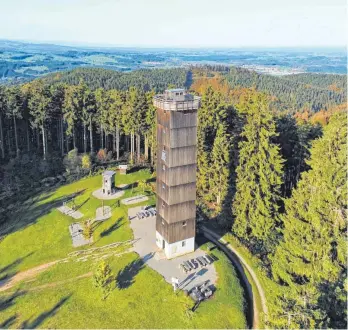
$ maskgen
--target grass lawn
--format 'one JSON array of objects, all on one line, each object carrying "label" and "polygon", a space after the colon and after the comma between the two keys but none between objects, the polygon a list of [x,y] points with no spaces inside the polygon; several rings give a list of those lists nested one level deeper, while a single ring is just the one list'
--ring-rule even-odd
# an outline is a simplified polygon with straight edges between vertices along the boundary
[{"label": "grass lawn", "polygon": [[[36,197],[33,204],[23,205],[23,209],[14,214],[10,222],[16,223],[16,230],[7,236],[0,242],[0,278],[6,275],[1,269],[10,265],[6,272],[10,274],[36,266],[47,262],[66,257],[69,252],[83,248],[73,248],[68,226],[72,223],[95,217],[95,209],[101,206],[101,201],[92,196],[92,192],[101,187],[101,175],[89,177],[70,184],[62,186],[55,190]],[[127,207],[122,204],[117,208],[117,200],[110,200],[103,203],[112,207],[112,218],[97,225],[94,234],[94,246],[100,246],[115,242],[128,240],[134,237],[128,224],[127,213]],[[83,204],[79,209],[85,216],[81,219],[76,220],[59,212],[56,208],[62,205],[64,199],[78,192],[82,192],[75,199],[75,205]],[[145,179],[150,179],[151,175],[146,169],[126,175],[118,175],[116,179],[117,184],[126,183],[133,183]],[[143,194],[141,190],[130,186],[125,192],[121,199],[134,195]],[[150,200],[142,204],[155,203],[154,194],[150,194]],[[131,205],[140,205],[142,203]]]},{"label": "grass lawn", "polygon": [[[172,287],[156,272],[143,264],[133,252],[107,258],[115,277],[112,292],[106,300],[102,302],[100,290],[94,287],[92,274],[95,270],[97,262],[91,259],[79,263],[75,257],[64,263],[56,264],[30,281],[20,283],[11,289],[0,294],[0,328],[12,327],[37,328],[246,328],[246,319],[244,313],[244,294],[234,269],[225,255],[219,251],[214,252],[219,260],[214,263],[218,274],[217,290],[212,299],[202,303],[192,315],[186,311],[193,306],[193,301],[181,292],[173,293]],[[16,229],[0,242],[0,278],[53,260],[65,258],[69,252],[82,248],[72,248],[68,225],[76,221],[62,214],[55,209],[68,196],[78,191],[84,190],[76,199],[76,204],[83,204],[79,209],[84,215],[84,220],[93,217],[95,210],[102,203],[90,194],[101,185],[101,176],[96,176],[63,186],[37,197],[35,203],[26,205],[12,219],[17,225]],[[130,239],[134,237],[127,221],[127,206],[115,206],[115,201],[106,201],[105,205],[113,206],[113,217],[99,225],[95,230],[93,247]],[[117,183],[131,183],[144,179],[150,179],[150,173],[144,170],[122,176],[116,176]],[[144,193],[136,188],[129,187],[122,198]],[[154,204],[154,197],[152,194],[146,204]]]},{"label": "grass lawn", "polygon": [[[95,269],[96,263],[92,261],[84,262],[77,262],[73,261],[56,265],[47,271],[39,275],[34,281],[21,284],[7,292],[0,295],[0,305],[2,310],[0,316],[0,327],[51,328],[246,328],[246,323],[243,308],[244,300],[242,291],[234,269],[222,252],[213,252],[219,259],[215,264],[219,277],[217,285],[217,291],[212,299],[202,303],[195,312],[191,315],[186,312],[188,308],[193,306],[193,302],[181,292],[174,294],[171,286],[155,271],[141,263],[135,253],[128,253],[119,257],[111,257],[108,261],[115,276],[112,292],[106,300],[102,302],[100,291],[94,287],[92,276],[77,278],[78,276],[89,273]],[[118,276],[122,269],[126,276]]]}]

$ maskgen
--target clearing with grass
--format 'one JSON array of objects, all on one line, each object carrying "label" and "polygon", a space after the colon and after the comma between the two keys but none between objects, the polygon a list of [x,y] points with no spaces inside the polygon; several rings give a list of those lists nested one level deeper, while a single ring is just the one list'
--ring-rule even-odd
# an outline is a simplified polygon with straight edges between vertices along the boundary
[{"label": "clearing with grass", "polygon": [[[0,327],[23,328],[243,328],[247,327],[245,314],[246,304],[243,291],[234,268],[224,254],[219,251],[214,252],[218,260],[214,264],[218,274],[217,289],[213,297],[201,304],[193,314],[190,310],[195,303],[180,290],[174,293],[172,288],[161,275],[146,265],[132,249],[133,234],[127,216],[128,206],[116,200],[104,201],[104,205],[112,208],[112,216],[108,220],[94,222],[93,243],[73,249],[69,228],[69,224],[95,218],[95,211],[103,203],[91,195],[101,185],[101,175],[96,175],[62,186],[51,188],[47,192],[34,196],[12,215],[6,227],[2,228],[2,239],[0,243],[0,275],[1,279],[0,304],[1,308]],[[146,202],[129,205],[155,205],[154,194],[137,185],[139,181],[151,182],[155,180],[148,170],[140,170],[135,172],[117,177],[117,184],[129,184],[122,199],[142,194],[150,198]],[[112,272],[111,290],[106,299],[102,300],[102,293],[94,284],[94,274],[102,259],[108,264]],[[71,204],[83,214],[82,218],[77,220],[58,211],[57,207],[73,197]]]}]

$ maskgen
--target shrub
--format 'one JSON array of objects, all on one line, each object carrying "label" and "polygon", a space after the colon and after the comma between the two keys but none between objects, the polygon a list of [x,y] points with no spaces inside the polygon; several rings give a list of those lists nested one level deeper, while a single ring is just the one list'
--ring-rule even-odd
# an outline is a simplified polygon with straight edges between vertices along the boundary
[{"label": "shrub", "polygon": [[86,170],[90,170],[92,166],[91,158],[88,154],[84,154],[82,157],[82,168]]},{"label": "shrub", "polygon": [[107,158],[107,150],[105,149],[100,149],[97,154],[97,159],[102,162],[105,162]]},{"label": "shrub", "polygon": [[80,173],[81,163],[81,161],[78,155],[78,151],[75,147],[75,149],[71,150],[68,154],[64,159],[64,163],[66,170],[69,174],[72,173]]}]

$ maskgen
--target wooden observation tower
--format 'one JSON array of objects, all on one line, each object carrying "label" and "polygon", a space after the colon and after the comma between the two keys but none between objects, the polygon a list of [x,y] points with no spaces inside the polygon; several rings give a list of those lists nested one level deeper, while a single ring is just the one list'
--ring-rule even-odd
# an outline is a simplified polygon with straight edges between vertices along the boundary
[{"label": "wooden observation tower", "polygon": [[157,207],[156,230],[156,243],[159,248],[163,249],[167,258],[171,258],[194,251],[195,245],[196,208],[195,204],[196,196],[196,155],[197,133],[197,112],[200,105],[200,98],[186,93],[184,89],[168,89],[164,94],[156,95],[153,100],[154,105],[157,109],[157,142],[158,146],[157,155]]}]

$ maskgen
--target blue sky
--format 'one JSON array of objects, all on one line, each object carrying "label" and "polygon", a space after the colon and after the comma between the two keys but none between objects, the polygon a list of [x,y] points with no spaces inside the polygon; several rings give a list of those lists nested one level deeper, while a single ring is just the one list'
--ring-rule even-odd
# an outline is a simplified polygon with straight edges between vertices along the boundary
[{"label": "blue sky", "polygon": [[346,0],[184,0],[19,0],[0,0],[1,15],[0,26],[0,38],[55,43],[115,46],[166,47],[283,47],[346,46],[347,15]]}]

